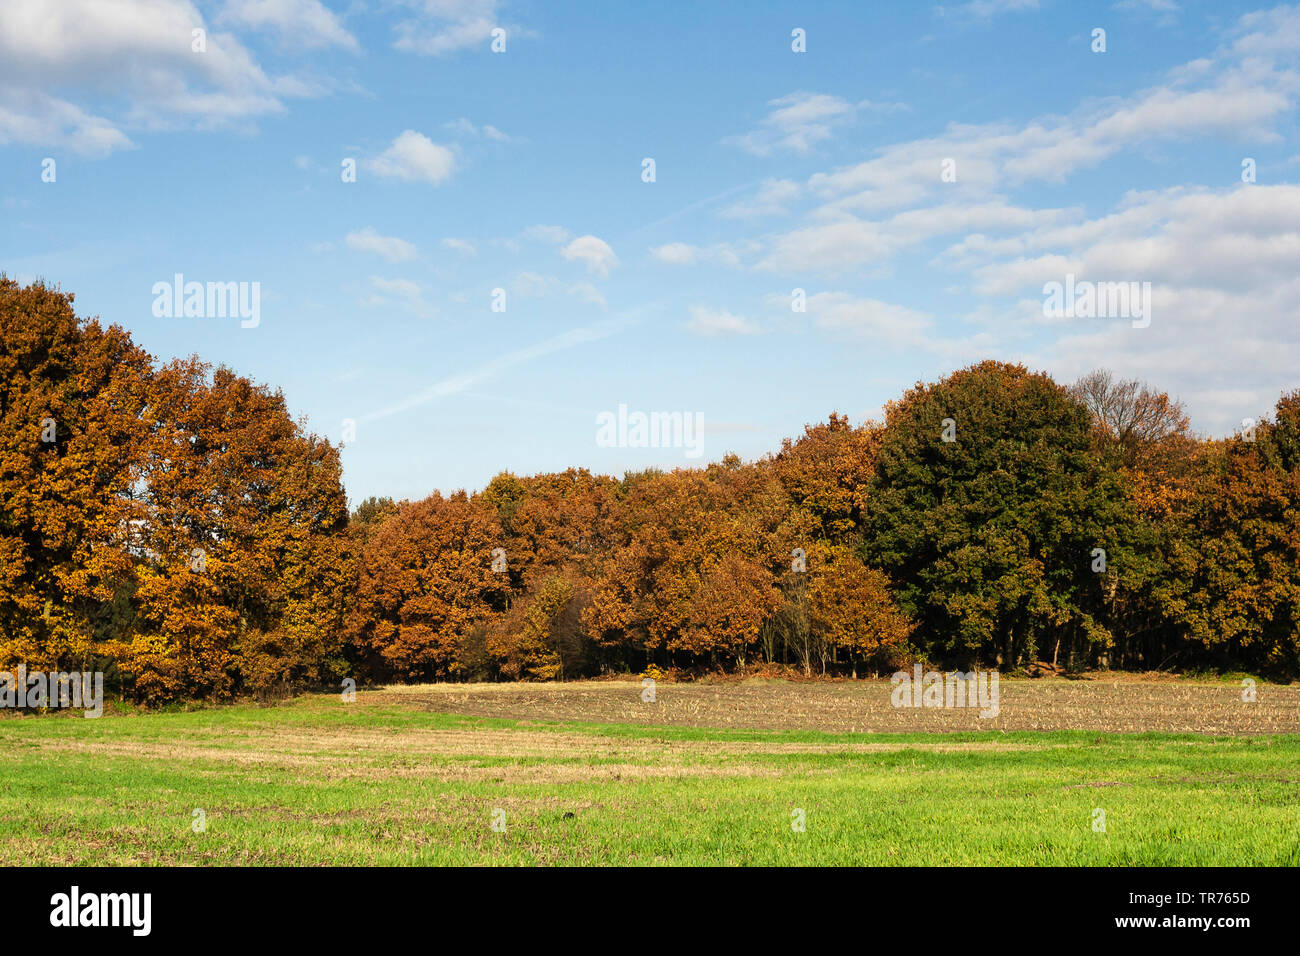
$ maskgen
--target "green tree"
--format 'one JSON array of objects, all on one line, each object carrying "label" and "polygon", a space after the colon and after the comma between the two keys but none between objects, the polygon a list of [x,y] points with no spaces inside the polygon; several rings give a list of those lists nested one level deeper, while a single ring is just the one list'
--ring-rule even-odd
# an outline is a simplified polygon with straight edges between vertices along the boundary
[{"label": "green tree", "polygon": [[1105,550],[1110,561],[1118,548],[1116,529],[1123,521],[1123,493],[1114,471],[1094,459],[1088,409],[1043,373],[1031,373],[1021,366],[988,361],[957,372],[933,385],[918,385],[888,407],[886,428],[868,508],[867,562],[886,571],[896,583],[902,609],[919,622],[918,638],[930,653],[959,662],[992,661],[1006,668],[1035,659],[1044,643],[1063,634],[1068,642],[1104,645],[1111,637],[1097,616],[1103,602],[1105,574],[1094,571],[1097,549]]}]

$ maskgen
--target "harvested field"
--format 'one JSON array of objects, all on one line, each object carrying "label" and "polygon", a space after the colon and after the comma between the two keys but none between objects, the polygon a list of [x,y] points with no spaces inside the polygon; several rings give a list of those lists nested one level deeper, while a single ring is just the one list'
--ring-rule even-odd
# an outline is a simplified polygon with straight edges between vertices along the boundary
[{"label": "harvested field", "polygon": [[770,681],[658,684],[654,703],[642,702],[642,685],[634,682],[591,682],[539,684],[438,684],[388,688],[359,695],[362,704],[410,706],[434,712],[519,719],[820,731],[834,733],[964,732],[998,730],[1082,730],[1129,733],[1154,732],[1224,735],[1300,733],[1300,685],[1257,685],[1255,702],[1243,702],[1240,684],[1179,681],[1001,679],[998,716],[982,718],[976,708],[897,708],[891,705],[889,681],[798,682]]}]

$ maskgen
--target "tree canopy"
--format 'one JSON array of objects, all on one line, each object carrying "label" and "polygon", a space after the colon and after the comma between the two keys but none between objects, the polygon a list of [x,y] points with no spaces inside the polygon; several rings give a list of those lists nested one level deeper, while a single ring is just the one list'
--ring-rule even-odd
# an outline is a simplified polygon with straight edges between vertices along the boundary
[{"label": "tree canopy", "polygon": [[283,394],[193,357],[157,363],[119,328],[77,318],[70,294],[0,278],[0,668],[104,669],[121,694],[143,701],[272,693],[339,680],[551,679],[647,669],[726,670],[785,664],[811,674],[871,675],[909,661],[1011,669],[1044,659],[1066,666],[1246,668],[1293,675],[1300,669],[1300,391],[1283,396],[1255,428],[1221,440],[1194,436],[1179,402],[1147,385],[1099,370],[1066,387],[1020,365],[986,361],[916,386],[887,406],[884,421],[855,423],[834,412],[762,459],[604,477],[580,468],[526,477],[502,471],[478,492],[435,493],[419,501],[368,498],[349,514],[338,449],[293,419]]}]

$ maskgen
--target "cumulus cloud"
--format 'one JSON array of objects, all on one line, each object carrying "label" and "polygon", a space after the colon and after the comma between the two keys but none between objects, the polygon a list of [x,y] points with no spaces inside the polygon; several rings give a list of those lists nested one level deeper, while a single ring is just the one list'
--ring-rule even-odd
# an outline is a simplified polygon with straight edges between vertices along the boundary
[{"label": "cumulus cloud", "polygon": [[757,129],[742,135],[730,137],[723,141],[759,156],[766,156],[778,151],[808,153],[819,143],[831,138],[836,128],[852,122],[860,111],[891,111],[904,108],[899,104],[877,103],[863,101],[855,104],[836,95],[799,91],[768,101],[770,110]]},{"label": "cumulus cloud", "polygon": [[742,264],[740,254],[729,244],[724,243],[703,247],[681,242],[674,242],[651,248],[650,252],[653,258],[664,264],[686,266],[708,263],[720,264],[730,267],[738,267]]},{"label": "cumulus cloud", "polygon": [[860,220],[854,220],[801,228],[777,237],[771,243],[769,252],[756,266],[761,270],[788,274],[803,272],[830,274],[854,269],[866,265],[883,263],[890,259],[899,245],[898,240],[887,233],[879,223]]},{"label": "cumulus cloud", "polygon": [[609,245],[603,240],[593,235],[588,234],[575,239],[561,250],[561,254],[566,260],[583,262],[590,273],[602,278],[608,277],[610,270],[618,265],[618,259]]},{"label": "cumulus cloud", "polygon": [[931,330],[932,319],[929,314],[907,307],[870,298],[857,297],[843,292],[825,292],[809,296],[806,302],[807,312],[821,328],[853,337],[896,345],[928,347],[932,342]]},{"label": "cumulus cloud", "polygon": [[134,146],[129,137],[106,118],[92,115],[71,103],[34,90],[0,86],[0,144],[11,142],[69,149],[80,155],[99,158],[117,150]]},{"label": "cumulus cloud", "polygon": [[396,38],[393,46],[401,51],[425,55],[441,56],[479,45],[487,46],[493,27],[500,26],[498,12],[500,4],[497,0],[399,0],[405,14],[395,27]]},{"label": "cumulus cloud", "polygon": [[394,309],[411,314],[423,319],[432,318],[435,314],[433,307],[425,300],[422,286],[413,280],[402,278],[385,278],[377,276],[370,276],[371,286],[374,291],[360,300],[361,307],[373,309],[383,308]]},{"label": "cumulus cloud", "polygon": [[[210,30],[200,11],[188,0],[118,0],[111,4],[93,0],[8,0],[0,6],[0,141],[66,147],[84,155],[100,156],[131,145],[129,129],[207,128],[286,111],[285,99],[321,94],[321,84],[293,75],[269,76],[234,35]],[[206,29],[204,53],[192,51],[192,30]]]},{"label": "cumulus cloud", "polygon": [[[1216,190],[1182,187],[1128,194],[1117,210],[1094,218],[1047,224],[993,243],[967,237],[935,260],[971,274],[975,294],[992,299],[1015,299],[1013,320],[988,310],[974,320],[999,334],[1000,350],[1019,350],[1021,357],[1067,381],[1097,366],[1158,383],[1181,397],[1200,426],[1221,434],[1268,410],[1282,390],[1294,387],[1294,371],[1300,358],[1295,331],[1295,302],[1300,294],[1300,185],[1244,185]],[[1135,329],[1128,320],[1051,319],[1043,315],[1043,283],[1064,281],[1068,274],[1082,282],[1151,282],[1150,325]],[[1040,334],[1050,325],[1051,335],[1043,342]]]},{"label": "cumulus cloud", "polygon": [[568,294],[587,302],[603,308],[607,306],[607,300],[599,290],[590,282],[578,282],[569,286],[567,290]]},{"label": "cumulus cloud", "polygon": [[704,336],[717,336],[755,333],[757,329],[753,323],[724,309],[717,309],[701,306],[694,306],[690,308],[691,318],[685,325],[693,333]]},{"label": "cumulus cloud", "polygon": [[801,197],[804,189],[800,184],[788,179],[769,179],[764,181],[751,197],[725,207],[719,214],[722,218],[737,219],[746,219],[785,214],[789,203]]},{"label": "cumulus cloud", "polygon": [[510,136],[493,126],[486,124],[478,126],[465,117],[461,117],[457,120],[446,123],[444,127],[452,131],[468,137],[481,137],[499,142],[510,142]]},{"label": "cumulus cloud", "polygon": [[[832,273],[885,266],[903,249],[942,233],[968,233],[956,255],[969,256],[978,249],[1011,251],[1018,239],[991,237],[988,233],[1035,229],[1079,214],[1077,210],[1035,210],[1012,205],[999,192],[1031,183],[1063,183],[1079,170],[1097,165],[1122,152],[1154,142],[1190,139],[1241,139],[1251,142],[1277,140],[1279,123],[1293,113],[1300,88],[1300,10],[1283,8],[1247,16],[1226,32],[1227,39],[1213,57],[1197,59],[1169,72],[1164,85],[1092,103],[1066,117],[1040,117],[1023,123],[952,124],[939,135],[883,146],[872,159],[810,176],[801,192],[821,200],[796,229],[767,237],[757,267],[768,271]],[[947,164],[956,181],[940,177]],[[985,275],[983,288],[991,291],[993,278]],[[818,114],[836,115],[827,106]]]},{"label": "cumulus cloud", "polygon": [[360,49],[357,41],[343,26],[338,17],[319,0],[228,0],[217,18],[220,23],[235,23],[254,29],[270,30],[276,34],[283,46],[311,50],[337,46],[352,51]]},{"label": "cumulus cloud", "polygon": [[452,150],[409,128],[395,138],[390,146],[378,156],[365,162],[364,167],[379,176],[410,182],[426,182],[436,185],[446,181],[454,172],[456,165],[455,156]]},{"label": "cumulus cloud", "polygon": [[525,240],[542,242],[559,245],[568,241],[570,234],[568,230],[560,226],[540,224],[528,227],[521,232],[520,238]]},{"label": "cumulus cloud", "polygon": [[362,230],[350,233],[346,238],[346,245],[353,250],[379,255],[391,262],[409,261],[417,257],[417,249],[412,243],[397,237],[388,237],[380,235],[372,227],[367,227]]},{"label": "cumulus cloud", "polygon": [[607,304],[606,299],[595,286],[588,282],[580,282],[567,284],[555,276],[546,276],[530,271],[522,271],[515,276],[511,284],[511,292],[521,298],[539,298],[556,294],[564,294],[604,308]]},{"label": "cumulus cloud", "polygon": [[1119,0],[1114,5],[1114,9],[1121,11],[1159,15],[1163,22],[1172,22],[1174,14],[1180,13],[1180,7],[1176,0]]},{"label": "cumulus cloud", "polygon": [[472,240],[450,237],[442,239],[441,243],[443,247],[468,255],[475,255],[477,252],[477,244]]},{"label": "cumulus cloud", "polygon": [[421,292],[421,288],[419,284],[411,280],[401,279],[386,279],[379,277],[371,277],[373,286],[381,292],[408,298],[418,297]]},{"label": "cumulus cloud", "polygon": [[650,249],[652,256],[661,262],[674,265],[694,265],[701,261],[702,251],[700,247],[680,242],[674,242]]},{"label": "cumulus cloud", "polygon": [[1017,237],[1014,246],[993,249],[985,264],[978,265],[980,254],[967,247],[965,264],[979,275],[988,292],[1009,295],[1060,277],[1062,269],[1090,278],[1113,279],[1130,276],[1161,283],[1208,286],[1226,290],[1255,288],[1300,274],[1300,185],[1243,185],[1223,190],[1175,188],[1162,191],[1130,194],[1123,209],[1095,219],[1042,227]]},{"label": "cumulus cloud", "polygon": [[[945,293],[974,303],[938,322],[933,311],[844,291],[816,293],[806,300],[810,329],[939,357],[948,369],[994,355],[1045,368],[1064,382],[1098,366],[1154,382],[1185,400],[1197,426],[1221,434],[1270,408],[1282,390],[1294,387],[1300,344],[1295,334],[1295,302],[1300,294],[1300,186],[1281,181],[1285,167],[1272,166],[1272,182],[1132,191],[1102,209],[1034,201],[1080,172],[1163,143],[1214,142],[1276,143],[1287,133],[1300,91],[1300,8],[1281,7],[1245,15],[1224,30],[1217,49],[1167,72],[1161,85],[1089,102],[1070,114],[984,124],[952,124],[935,135],[883,146],[862,162],[817,173],[798,184],[757,190],[727,218],[783,213],[788,203],[812,201],[802,219],[759,238],[751,268],[794,278],[831,275],[876,278],[922,263],[946,277],[933,288],[918,287],[917,302]],[[1073,275],[1078,281],[1151,283],[1151,325],[1137,328],[1130,319],[1081,319],[1044,316],[1043,285]],[[707,247],[677,241],[651,250],[657,260],[683,265],[705,263]],[[801,122],[834,126],[846,115],[825,102]],[[956,182],[941,179],[944,159],[955,161]],[[771,306],[789,316],[788,292]],[[802,142],[826,138],[814,129]]]},{"label": "cumulus cloud", "polygon": [[1039,0],[970,0],[964,3],[935,7],[935,17],[945,18],[988,20],[1006,13],[1033,11],[1039,9]]}]

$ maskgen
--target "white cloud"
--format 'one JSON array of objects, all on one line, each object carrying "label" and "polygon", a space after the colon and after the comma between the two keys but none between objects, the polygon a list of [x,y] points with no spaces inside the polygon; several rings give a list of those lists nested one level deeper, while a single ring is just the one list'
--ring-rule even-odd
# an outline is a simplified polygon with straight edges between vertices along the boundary
[{"label": "white cloud", "polygon": [[1061,222],[1080,211],[1050,208],[1046,209],[1033,209],[1012,205],[997,197],[992,197],[989,201],[964,204],[949,203],[897,213],[884,222],[883,227],[894,240],[902,245],[949,234],[982,231],[1026,230]]},{"label": "white cloud", "polygon": [[603,307],[607,305],[606,299],[593,284],[586,282],[579,282],[567,285],[556,276],[544,276],[534,272],[524,271],[517,274],[512,281],[511,288],[513,294],[521,298],[539,298],[554,294],[564,294]]},{"label": "white cloud", "polygon": [[763,182],[750,199],[735,203],[723,209],[719,214],[722,218],[741,219],[786,214],[787,204],[801,197],[803,193],[803,186],[789,179],[768,179]]},{"label": "white cloud", "polygon": [[[1270,165],[1270,183],[1132,191],[1098,214],[1079,207],[1037,208],[1002,194],[1025,184],[1066,182],[1080,170],[1161,141],[1276,142],[1287,133],[1300,90],[1300,9],[1291,7],[1247,15],[1224,32],[1225,40],[1214,53],[1167,72],[1164,85],[1096,101],[1067,116],[979,125],[953,124],[936,136],[886,146],[862,163],[813,175],[794,199],[813,197],[822,201],[791,229],[764,237],[754,268],[786,274],[848,273],[858,278],[889,274],[905,254],[947,274],[935,286],[952,296],[975,297],[974,305],[940,326],[930,312],[848,292],[817,293],[806,301],[811,326],[820,331],[940,357],[947,369],[994,355],[1046,369],[1063,382],[1099,365],[1152,382],[1185,400],[1197,426],[1221,434],[1268,410],[1281,392],[1295,387],[1300,357],[1295,304],[1300,298],[1300,186],[1280,181],[1285,168]],[[1131,320],[1044,317],[1042,285],[1069,275],[1080,281],[1151,283],[1151,326],[1135,329]],[[703,261],[706,247],[674,243],[656,249],[659,258],[685,263]],[[956,159],[957,182],[941,182],[941,160]],[[789,317],[789,294],[773,295],[769,306]]]},{"label": "white cloud", "polygon": [[481,45],[486,49],[493,28],[501,25],[498,21],[499,0],[400,0],[401,5],[410,12],[395,25],[396,39],[393,47],[404,52],[438,56]]},{"label": "white cloud", "polygon": [[372,283],[376,289],[383,293],[408,298],[418,298],[422,291],[420,285],[412,280],[400,279],[387,279],[371,276]]},{"label": "white cloud", "polygon": [[[836,273],[867,267],[887,269],[899,251],[939,234],[966,234],[945,256],[948,266],[1015,253],[1025,234],[1079,217],[1079,210],[1034,210],[1012,205],[994,190],[1031,182],[1063,182],[1079,170],[1146,143],[1166,140],[1239,138],[1253,143],[1278,139],[1277,125],[1293,112],[1300,89],[1300,74],[1293,67],[1300,54],[1300,10],[1249,15],[1227,33],[1231,41],[1211,59],[1197,60],[1169,72],[1166,85],[1100,101],[1067,117],[1044,117],[1021,124],[950,125],[941,135],[884,146],[871,160],[809,177],[806,190],[823,201],[797,229],[763,239],[766,249],[757,267],[781,273]],[[979,289],[990,295],[1007,284],[994,270],[979,275]],[[956,182],[946,182],[940,177],[946,159],[955,163]],[[1003,239],[986,232],[1021,232]],[[1135,245],[1125,251],[1140,258],[1142,250]],[[1004,267],[1032,271],[1032,266]]]},{"label": "white cloud", "polygon": [[694,265],[700,261],[703,251],[700,247],[680,242],[674,242],[650,249],[652,256],[661,262],[674,265]]},{"label": "white cloud", "polygon": [[462,117],[457,120],[445,123],[443,127],[466,136],[477,137],[481,136],[499,142],[508,142],[512,138],[494,126],[488,125],[477,126],[467,118]]},{"label": "white cloud", "polygon": [[[1220,434],[1268,410],[1281,391],[1294,387],[1300,348],[1295,335],[1295,303],[1300,297],[1300,185],[1242,185],[1218,190],[1177,188],[1129,194],[1114,212],[1093,219],[1045,224],[995,243],[969,236],[936,260],[971,273],[977,295],[998,298],[1021,296],[1009,314],[984,309],[971,320],[999,335],[1000,353],[1011,351],[1066,381],[1098,366],[1153,382],[1184,400],[1198,425]],[[1048,319],[1042,315],[1042,283],[1063,280],[1070,273],[1079,281],[1152,283],[1150,326],[1136,329],[1129,320]],[[972,351],[962,355],[964,361],[983,357]]]},{"label": "white cloud", "polygon": [[809,296],[806,302],[807,312],[821,328],[848,336],[901,346],[918,346],[927,347],[932,344],[931,317],[926,313],[903,306],[869,298],[859,298],[843,292],[826,292]]},{"label": "white cloud", "polygon": [[1114,9],[1129,12],[1159,14],[1166,18],[1180,11],[1180,5],[1174,0],[1120,0],[1114,4]]},{"label": "white cloud", "polygon": [[562,227],[551,225],[534,225],[523,230],[520,235],[521,239],[559,245],[568,241],[571,232]]},{"label": "white cloud", "polygon": [[951,6],[937,6],[934,12],[937,17],[954,17],[960,19],[974,19],[987,20],[1002,14],[1016,12],[1033,11],[1039,8],[1038,0],[968,0],[968,2]]},{"label": "white cloud", "polygon": [[310,50],[335,46],[354,51],[359,49],[357,41],[343,26],[338,17],[318,0],[228,0],[217,18],[222,23],[236,23],[254,29],[268,29],[274,31],[284,46]]},{"label": "white cloud", "polygon": [[1239,427],[1241,420],[1268,412],[1280,394],[1296,387],[1295,369],[1300,366],[1300,348],[1295,335],[1295,303],[1300,295],[1300,279],[1293,279],[1234,293],[1210,288],[1157,286],[1153,291],[1152,322],[1147,329],[1132,329],[1127,322],[1075,321],[1074,334],[1060,337],[1033,356],[1065,381],[1101,365],[1118,373],[1156,383],[1184,401],[1197,425],[1219,435]]},{"label": "white cloud", "polygon": [[546,277],[536,273],[524,271],[518,274],[514,279],[512,285],[512,291],[518,298],[536,298],[544,296],[554,288],[560,287],[560,281],[554,277]]},{"label": "white cloud", "polygon": [[1072,270],[1080,277],[1111,281],[1137,279],[1183,287],[1214,288],[1227,291],[1265,288],[1300,274],[1300,185],[1242,185],[1223,191],[1177,189],[1131,195],[1126,206],[1117,213],[1080,223],[1040,228],[1019,238],[1018,255],[977,268],[984,290],[992,294],[1012,294],[1037,287]]},{"label": "white cloud", "polygon": [[588,234],[575,239],[560,251],[565,260],[584,262],[588,272],[603,278],[607,277],[611,269],[618,265],[618,259],[609,245],[598,237]]},{"label": "white cloud", "polygon": [[1300,49],[1300,12],[1293,6],[1279,5],[1269,9],[1248,13],[1242,16],[1229,32],[1233,39],[1231,54],[1242,59],[1259,58],[1269,61],[1278,56],[1294,56]]},{"label": "white cloud", "polygon": [[[941,135],[894,144],[880,149],[874,159],[810,177],[808,189],[827,200],[820,214],[827,218],[905,207],[945,192],[965,197],[1006,185],[1035,181],[1063,182],[1077,170],[1094,166],[1124,150],[1149,142],[1200,137],[1235,138],[1250,142],[1276,140],[1275,125],[1294,111],[1300,76],[1292,69],[1279,67],[1274,58],[1293,58],[1300,47],[1300,14],[1293,12],[1284,17],[1244,18],[1260,29],[1242,34],[1218,60],[1198,60],[1170,72],[1168,83],[1125,98],[1112,98],[1065,117],[1044,117],[1019,126],[1008,123],[974,125],[953,123]],[[956,183],[941,182],[940,173],[944,159],[955,161]]]},{"label": "white cloud", "polygon": [[708,263],[719,264],[735,268],[741,265],[740,255],[734,247],[726,243],[719,243],[705,248],[681,242],[674,242],[656,247],[650,249],[651,256],[664,264],[686,266]]},{"label": "white cloud", "polygon": [[436,185],[451,177],[456,165],[454,153],[449,148],[435,143],[420,133],[408,129],[398,136],[386,150],[378,156],[365,162],[364,167],[379,176],[398,179],[409,182],[428,182]]},{"label": "white cloud", "polygon": [[425,300],[422,286],[415,281],[403,278],[395,278],[389,279],[377,276],[370,276],[370,281],[375,292],[361,299],[360,306],[370,309],[388,308],[395,309],[412,314],[419,318],[425,319],[434,317],[436,310]]},{"label": "white cloud", "polygon": [[568,287],[567,293],[582,300],[599,306],[603,308],[607,306],[607,300],[594,285],[588,282],[577,282]]},{"label": "white cloud", "polygon": [[714,336],[755,333],[757,329],[751,322],[724,309],[715,309],[702,306],[691,306],[691,318],[686,325],[689,330],[696,334],[706,336]]},{"label": "white cloud", "polygon": [[881,264],[891,259],[900,242],[885,232],[879,223],[857,220],[801,228],[778,237],[772,242],[769,253],[755,267],[761,270],[787,274],[805,272],[821,274],[841,272],[872,264]]},{"label": "white cloud", "polygon": [[568,230],[560,226],[540,224],[525,228],[514,237],[499,237],[489,240],[490,244],[505,248],[511,252],[519,253],[524,243],[543,243],[549,245],[563,245],[569,241],[571,234]]},{"label": "white cloud", "polygon": [[192,30],[209,26],[190,0],[59,0],[8,0],[0,5],[0,140],[64,147],[97,157],[131,145],[127,129],[205,128],[285,111],[284,99],[321,94],[320,85],[292,75],[270,77],[232,34],[207,30],[205,53],[192,51]]},{"label": "white cloud", "polygon": [[477,251],[477,244],[472,240],[463,239],[452,237],[448,237],[441,240],[442,246],[467,255],[475,255]]},{"label": "white cloud", "polygon": [[350,249],[379,255],[391,262],[400,262],[415,259],[418,254],[417,249],[412,243],[397,237],[388,237],[380,235],[372,227],[367,227],[362,230],[350,233],[346,238],[346,244]]},{"label": "white cloud", "polygon": [[90,115],[72,103],[54,98],[43,92],[0,86],[0,144],[9,142],[69,149],[80,155],[91,157],[103,157],[115,150],[129,148],[134,145],[126,134],[105,118]]},{"label": "white cloud", "polygon": [[767,105],[772,108],[756,130],[723,140],[756,155],[765,156],[779,150],[806,154],[818,143],[830,138],[836,128],[852,121],[860,110],[890,111],[902,108],[899,104],[881,104],[865,101],[855,104],[835,95],[798,91],[769,101]]}]

